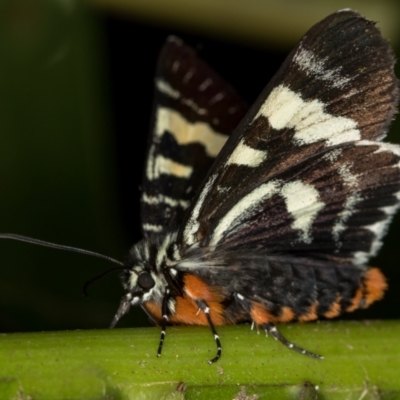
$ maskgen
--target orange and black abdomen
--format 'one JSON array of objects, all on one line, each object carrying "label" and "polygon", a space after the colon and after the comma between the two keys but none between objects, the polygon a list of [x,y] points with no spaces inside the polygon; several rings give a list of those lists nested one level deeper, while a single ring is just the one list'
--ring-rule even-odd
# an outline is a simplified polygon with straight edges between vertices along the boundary
[{"label": "orange and black abdomen", "polygon": [[[268,323],[283,323],[293,321],[305,322],[323,318],[334,318],[344,313],[367,307],[372,303],[382,298],[387,287],[386,280],[378,268],[363,269],[353,266],[341,266],[330,264],[316,266],[312,265],[264,260],[263,267],[252,268],[247,266],[233,270],[221,269],[214,274],[215,269],[202,270],[195,273],[182,273],[182,296],[174,297],[175,310],[169,317],[169,323],[176,325],[208,325],[206,317],[199,309],[196,300],[205,301],[210,309],[210,314],[214,325],[224,325],[252,321],[260,325]],[[155,321],[161,321],[161,306],[148,302],[143,306]]]},{"label": "orange and black abdomen", "polygon": [[[295,320],[302,322],[310,321],[322,318],[333,318],[347,312],[351,312],[360,308],[366,308],[374,302],[382,298],[387,287],[385,278],[379,269],[375,268],[371,268],[358,274],[358,271],[353,272],[354,278],[340,281],[339,287],[335,291],[330,288],[324,287],[315,298],[311,295],[309,300],[302,304],[297,304],[289,306],[285,305],[274,307],[272,312],[265,303],[254,301],[251,304],[251,316],[255,323],[259,324],[287,322]],[[353,279],[359,274],[359,280],[358,285]],[[282,303],[286,303],[284,299]]]},{"label": "orange and black abdomen", "polygon": [[[298,321],[304,322],[324,318],[334,318],[344,313],[367,307],[372,303],[382,298],[387,287],[385,278],[378,268],[361,269],[355,266],[344,266],[332,264],[310,265],[291,262],[271,261],[265,261],[262,267],[254,265],[254,269],[248,265],[234,270],[226,269],[220,269],[214,274],[212,269],[202,271],[201,277],[187,274],[185,280],[190,289],[188,293],[199,299],[203,292],[203,299],[209,304],[215,325],[231,324],[246,321],[253,321],[258,324]],[[185,312],[176,318],[178,323],[185,323],[206,325],[206,320],[200,317],[197,323],[194,314]]]}]

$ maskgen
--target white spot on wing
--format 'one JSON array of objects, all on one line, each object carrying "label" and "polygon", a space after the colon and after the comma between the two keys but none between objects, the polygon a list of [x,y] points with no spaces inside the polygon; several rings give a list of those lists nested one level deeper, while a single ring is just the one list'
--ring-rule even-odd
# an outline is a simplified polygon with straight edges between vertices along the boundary
[{"label": "white spot on wing", "polygon": [[244,139],[242,139],[235,148],[226,163],[226,165],[233,164],[240,165],[244,165],[250,167],[257,167],[266,159],[267,153],[266,151],[257,150],[250,147],[244,143]]},{"label": "white spot on wing", "polygon": [[142,201],[143,201],[147,204],[151,205],[166,204],[170,206],[171,207],[177,207],[179,206],[185,209],[189,207],[190,203],[189,201],[174,199],[170,197],[163,195],[160,194],[156,196],[149,196],[145,193],[143,193],[142,197]]},{"label": "white spot on wing", "polygon": [[170,84],[161,79],[157,79],[156,82],[156,86],[159,91],[164,94],[174,99],[178,99],[181,96],[178,90],[176,90],[170,86]]},{"label": "white spot on wing", "polygon": [[269,198],[273,195],[278,192],[280,182],[275,180],[261,185],[245,196],[228,211],[215,228],[212,234],[210,242],[210,246],[214,246],[218,244],[223,237],[232,229],[239,224],[247,216],[251,213],[251,210],[257,207],[259,203]]},{"label": "white spot on wing", "polygon": [[[371,249],[367,252],[361,251],[354,253],[354,263],[358,265],[362,265],[367,263],[370,257],[375,256],[378,252],[383,244],[381,239],[383,238],[386,233],[390,223],[394,215],[400,206],[400,192],[394,193],[393,194],[398,200],[397,204],[379,208],[380,211],[384,212],[387,216],[384,220],[376,222],[376,223],[364,226],[363,228],[368,230],[374,234],[375,238],[371,245]],[[388,143],[381,143],[373,141],[363,140],[356,144],[360,146],[379,146],[375,153],[385,152],[393,153],[400,156],[400,146]],[[397,164],[397,168],[400,168],[400,164]]]},{"label": "white spot on wing", "polygon": [[301,47],[297,52],[293,58],[293,60],[299,67],[302,70],[309,76],[310,75],[324,81],[329,81],[332,87],[337,88],[343,88],[351,79],[343,76],[340,74],[342,67],[340,66],[336,68],[326,68],[326,62],[329,61],[328,58],[319,58],[311,51],[307,50]]},{"label": "white spot on wing", "polygon": [[288,210],[294,219],[292,226],[293,229],[297,229],[301,231],[300,239],[306,243],[310,243],[312,239],[311,236],[311,227],[319,211],[324,207],[324,203],[319,200],[319,193],[313,186],[304,183],[299,180],[291,182],[284,185],[281,191],[282,196],[285,198],[286,205]]},{"label": "white spot on wing", "polygon": [[179,113],[171,109],[163,107],[159,107],[157,111],[156,121],[155,134],[160,137],[167,131],[173,135],[178,144],[183,145],[194,143],[198,143],[203,145],[207,154],[212,157],[216,157],[227,140],[228,136],[213,130],[206,122],[196,122],[192,123],[186,119]]},{"label": "white spot on wing", "polygon": [[325,159],[333,163],[334,162],[335,162],[342,153],[342,150],[340,149],[335,149],[326,153],[323,157]]},{"label": "white spot on wing", "polygon": [[279,130],[286,128],[293,128],[295,131],[294,139],[299,145],[313,143],[320,140],[326,140],[329,145],[335,145],[351,141],[355,141],[360,139],[360,132],[357,128],[357,122],[349,118],[331,115],[324,111],[324,104],[318,100],[304,101],[297,93],[282,85],[278,85],[271,93],[256,115],[253,121],[262,116],[266,117],[273,128]]},{"label": "white spot on wing", "polygon": [[184,98],[180,92],[172,87],[169,83],[161,79],[157,79],[155,83],[158,90],[162,93],[176,100],[181,98],[181,102],[189,107],[195,112],[200,115],[207,115],[208,113],[207,109],[199,107],[192,99]]},{"label": "white spot on wing", "polygon": [[195,72],[195,69],[193,68],[191,69],[184,75],[183,79],[183,83],[185,83],[186,84],[193,76]]},{"label": "white spot on wing", "polygon": [[205,91],[212,83],[212,79],[208,78],[206,80],[199,85],[198,90],[201,91]]},{"label": "white spot on wing", "polygon": [[252,213],[252,211],[258,207],[260,203],[277,194],[281,195],[285,200],[286,206],[288,211],[292,216],[294,220],[292,224],[292,229],[301,230],[300,239],[308,244],[311,240],[311,227],[319,211],[324,207],[324,203],[320,201],[318,191],[312,186],[299,181],[290,182],[282,186],[282,181],[274,180],[260,186],[245,196],[233,207],[228,211],[215,228],[210,241],[210,246],[215,246],[231,231]]},{"label": "white spot on wing", "polygon": [[208,113],[207,109],[199,107],[192,99],[182,98],[181,102],[189,107],[198,114],[201,115],[207,115]]},{"label": "white spot on wing", "polygon": [[[383,207],[380,209],[386,214],[390,216],[395,214],[399,208],[399,204],[394,204],[396,205]],[[395,194],[395,197],[397,197],[399,203],[400,197],[400,192],[399,192]]]},{"label": "white spot on wing", "polygon": [[358,177],[351,172],[349,163],[345,162],[347,163],[342,164],[338,169],[338,171],[345,184],[350,187],[356,187],[358,182]]},{"label": "white spot on wing", "polygon": [[230,187],[218,185],[217,188],[218,193],[222,194],[225,193],[229,192],[232,188]]},{"label": "white spot on wing", "polygon": [[362,196],[357,191],[359,177],[351,172],[350,164],[346,162],[338,168],[338,172],[343,180],[343,184],[350,188],[349,195],[345,202],[343,210],[338,214],[336,221],[332,229],[332,234],[334,239],[338,246],[341,246],[340,240],[340,234],[347,228],[346,223],[351,216],[356,212],[356,205],[362,200]]},{"label": "white spot on wing", "polygon": [[145,223],[144,225],[143,223],[143,228],[145,231],[152,232],[161,232],[163,228],[161,225],[156,225]]},{"label": "white spot on wing", "polygon": [[363,142],[359,144],[377,145],[379,146],[375,153],[386,152],[390,152],[395,154],[400,157],[400,145],[396,144],[388,143],[384,142],[378,143],[373,141],[369,141],[365,140],[366,141],[360,141]]},{"label": "white spot on wing", "polygon": [[335,241],[339,244],[340,234],[347,228],[346,223],[349,218],[353,215],[355,211],[355,207],[362,199],[359,193],[355,192],[348,197],[345,203],[343,210],[339,213],[335,223],[332,230],[333,237]]},{"label": "white spot on wing", "polygon": [[217,175],[216,174],[211,176],[208,180],[199,196],[199,197],[191,214],[188,222],[185,228],[184,233],[184,237],[187,245],[191,245],[197,241],[195,235],[199,227],[199,223],[198,219],[200,211],[206,198],[208,194],[212,188]]},{"label": "white spot on wing", "polygon": [[[400,204],[398,202],[396,205],[389,207],[383,207],[378,209],[386,213],[387,217],[383,220],[363,227],[367,229],[375,235],[375,238],[371,245],[371,248],[369,252],[362,252],[362,251],[355,253],[355,264],[365,264],[369,258],[375,256],[379,251],[383,244],[382,239],[387,232],[390,223],[393,217],[395,212],[399,209]],[[400,200],[400,192],[394,195]],[[385,212],[388,211],[388,213]]]},{"label": "white spot on wing", "polygon": [[188,178],[192,175],[193,169],[191,166],[184,165],[161,155],[157,155],[156,157],[150,157],[147,170],[147,178],[150,180],[158,179],[162,175],[170,175],[181,178]]},{"label": "white spot on wing", "polygon": [[225,93],[223,92],[219,92],[221,93],[217,93],[209,102],[209,105],[213,105],[218,102],[222,100],[225,97]]}]

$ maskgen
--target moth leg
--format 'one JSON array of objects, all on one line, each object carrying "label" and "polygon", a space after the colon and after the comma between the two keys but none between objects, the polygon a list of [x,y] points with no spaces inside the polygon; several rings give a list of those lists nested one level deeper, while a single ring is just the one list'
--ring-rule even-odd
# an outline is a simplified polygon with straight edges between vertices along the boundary
[{"label": "moth leg", "polygon": [[210,328],[217,346],[217,352],[216,356],[212,359],[207,362],[210,364],[214,363],[220,359],[222,352],[222,348],[220,338],[216,330],[211,318],[210,314],[210,310],[206,302],[198,300],[196,302],[199,307],[204,313],[206,317]]},{"label": "moth leg", "polygon": [[280,333],[274,324],[270,323],[266,324],[261,325],[261,326],[264,330],[266,334],[266,335],[270,334],[275,338],[273,339],[278,340],[287,347],[304,355],[315,358],[321,359],[325,358],[323,356],[313,353],[301,348],[290,342]]},{"label": "moth leg", "polygon": [[[251,315],[251,305],[249,300],[248,300],[242,295],[240,293],[234,292],[233,295],[236,300],[249,315],[250,317]],[[258,335],[259,333],[258,324],[256,324],[254,320],[252,320],[250,329],[253,330],[256,325]]]},{"label": "moth leg", "polygon": [[169,320],[168,315],[169,315],[168,302],[170,298],[169,291],[167,291],[163,298],[162,305],[162,312],[161,329],[161,333],[160,340],[157,352],[157,357],[161,357],[162,349],[164,342],[166,334],[166,328]]},{"label": "moth leg", "polygon": [[[275,325],[271,323],[261,324],[261,328],[265,331],[266,335],[270,334],[277,340],[278,340],[287,347],[300,353],[314,358],[323,359],[323,356],[313,353],[303,349],[288,341],[278,330]],[[251,309],[251,305],[249,300],[247,300],[244,296],[239,293],[234,293],[234,296],[246,311],[250,313]],[[253,320],[252,325],[252,329],[255,323]],[[258,329],[259,324],[256,324]]]}]

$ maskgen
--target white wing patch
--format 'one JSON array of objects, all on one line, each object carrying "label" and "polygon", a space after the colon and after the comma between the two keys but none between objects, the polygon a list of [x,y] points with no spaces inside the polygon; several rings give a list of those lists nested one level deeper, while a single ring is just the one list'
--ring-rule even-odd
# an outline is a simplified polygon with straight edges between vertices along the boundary
[{"label": "white wing patch", "polygon": [[218,244],[221,239],[242,220],[250,213],[252,209],[256,208],[259,203],[269,198],[273,195],[279,192],[280,187],[280,183],[277,179],[261,185],[257,188],[245,196],[234,206],[228,211],[215,228],[211,237],[210,246],[214,246]]},{"label": "white wing patch", "polygon": [[291,214],[294,219],[292,226],[293,229],[300,230],[300,240],[305,243],[311,243],[312,238],[311,235],[311,227],[318,213],[325,205],[322,201],[319,201],[319,193],[313,186],[304,183],[299,180],[285,184],[282,188],[281,193],[285,200],[288,212]]},{"label": "white wing patch", "polygon": [[189,178],[193,172],[193,168],[190,166],[184,165],[161,155],[158,155],[155,157],[151,154],[155,152],[150,151],[149,157],[149,161],[147,171],[147,178],[150,180],[154,180],[159,178],[163,174],[167,175],[171,175],[180,178]]},{"label": "white wing patch", "polygon": [[185,209],[189,207],[190,203],[189,201],[174,199],[170,197],[166,196],[160,194],[156,196],[149,196],[145,193],[143,193],[142,198],[143,201],[148,204],[151,205],[165,204],[171,207],[177,207],[179,206]]},{"label": "white wing patch", "polygon": [[358,183],[358,176],[353,174],[350,169],[350,164],[346,162],[347,163],[342,164],[338,169],[338,171],[345,184],[351,188],[356,188]]},{"label": "white wing patch", "polygon": [[337,169],[342,179],[344,184],[351,189],[349,197],[347,198],[342,211],[338,215],[335,223],[332,229],[332,234],[335,241],[340,248],[341,244],[339,240],[341,234],[347,227],[346,223],[356,210],[356,205],[362,200],[362,196],[357,190],[358,183],[359,177],[351,172],[349,163],[344,163]]},{"label": "white wing patch", "polygon": [[212,85],[213,82],[211,78],[207,78],[206,80],[202,82],[198,88],[199,91],[201,92],[205,91],[208,87]]},{"label": "white wing patch", "polygon": [[255,149],[250,147],[244,143],[244,139],[242,139],[235,148],[226,163],[226,165],[233,164],[240,165],[244,165],[249,167],[253,167],[253,168],[258,166],[265,160],[267,156],[267,152]]},{"label": "white wing patch", "polygon": [[[383,212],[388,216],[383,220],[373,224],[364,226],[363,228],[368,230],[374,234],[375,238],[370,248],[369,252],[359,251],[354,254],[354,262],[358,265],[362,265],[368,262],[369,258],[375,256],[378,252],[383,244],[382,239],[386,233],[390,223],[394,215],[400,207],[400,191],[394,194],[398,201],[396,205],[390,206],[385,206],[378,209]],[[358,146],[369,145],[379,146],[375,153],[385,152],[393,153],[400,156],[400,146],[394,144],[364,140],[357,142]],[[396,165],[400,170],[400,162]]]},{"label": "white wing patch", "polygon": [[311,227],[319,211],[324,207],[324,203],[320,201],[318,191],[310,185],[305,184],[299,180],[285,184],[278,180],[273,180],[260,186],[245,196],[231,209],[226,214],[215,228],[211,237],[210,246],[215,246],[237,226],[251,214],[252,210],[258,207],[260,203],[277,194],[283,197],[285,201],[287,209],[293,218],[292,228],[300,231],[299,239],[306,243],[311,243]]},{"label": "white wing patch", "polygon": [[144,225],[143,223],[143,228],[144,230],[149,232],[153,232],[158,233],[156,232],[161,232],[163,228],[161,225],[157,225],[145,223]]},{"label": "white wing patch", "polygon": [[179,145],[185,145],[195,143],[203,145],[207,154],[212,157],[216,157],[227,140],[228,136],[212,129],[209,124],[202,122],[196,122],[192,123],[186,119],[178,112],[170,108],[160,107],[157,111],[155,132],[158,137],[162,137],[167,132],[173,135],[173,136]]},{"label": "white wing patch", "polygon": [[357,122],[350,118],[335,116],[325,112],[323,103],[318,100],[305,101],[296,93],[283,85],[280,85],[273,89],[271,93],[256,115],[253,121],[262,116],[268,118],[269,122],[274,129],[279,130],[286,128],[293,128],[295,132],[294,138],[298,145],[313,143],[322,140],[326,140],[328,144],[332,146],[347,142],[360,140],[360,132],[357,128]]},{"label": "white wing patch", "polygon": [[179,91],[174,89],[170,84],[165,81],[161,79],[157,79],[155,83],[158,90],[162,93],[174,99],[177,99],[181,97],[181,95]]},{"label": "white wing patch", "polygon": [[300,48],[292,60],[298,65],[301,70],[305,72],[307,76],[311,75],[313,77],[325,81],[329,81],[331,86],[335,88],[342,88],[352,79],[342,76],[340,73],[343,67],[339,66],[339,67],[330,69],[326,68],[326,62],[330,60],[327,58],[318,59],[316,55],[312,52],[306,49]]},{"label": "white wing patch", "polygon": [[198,230],[200,225],[199,220],[199,215],[204,202],[207,196],[211,190],[217,176],[215,173],[207,181],[201,193],[200,194],[196,204],[192,212],[189,220],[185,228],[184,233],[184,237],[187,245],[191,245],[196,242],[196,234]]},{"label": "white wing patch", "polygon": [[347,229],[346,221],[353,215],[356,210],[356,206],[362,199],[361,195],[357,192],[355,192],[349,196],[346,201],[343,210],[339,213],[335,223],[332,229],[332,234],[334,239],[338,246],[341,246],[339,241],[341,233]]}]

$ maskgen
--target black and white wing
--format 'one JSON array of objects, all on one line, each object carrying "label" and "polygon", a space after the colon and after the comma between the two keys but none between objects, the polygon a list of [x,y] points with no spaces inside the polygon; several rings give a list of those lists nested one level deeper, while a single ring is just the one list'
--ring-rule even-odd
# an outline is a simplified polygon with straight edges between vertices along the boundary
[{"label": "black and white wing", "polygon": [[399,206],[400,194],[400,147],[381,142],[396,111],[398,96],[398,83],[393,71],[394,55],[373,22],[350,10],[343,10],[329,16],[311,28],[290,54],[280,69],[226,143],[180,227],[179,240],[183,249],[198,245],[214,249],[264,249],[269,253],[302,256],[362,265],[379,249],[382,237],[392,216]]},{"label": "black and white wing", "polygon": [[229,85],[190,49],[175,37],[170,37],[164,45],[159,58],[155,81],[155,99],[147,161],[144,177],[141,204],[142,227],[145,237],[155,233],[163,232],[178,225],[192,198],[206,176],[214,160],[230,135],[246,113],[247,107]]}]

